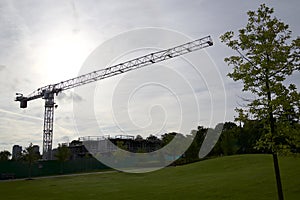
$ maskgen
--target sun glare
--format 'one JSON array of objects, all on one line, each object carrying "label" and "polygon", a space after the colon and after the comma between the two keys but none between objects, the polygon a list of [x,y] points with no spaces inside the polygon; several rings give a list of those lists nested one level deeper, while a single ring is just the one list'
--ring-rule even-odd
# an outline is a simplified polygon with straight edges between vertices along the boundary
[{"label": "sun glare", "polygon": [[49,37],[38,50],[38,68],[41,72],[45,81],[52,83],[63,81],[70,78],[77,76],[79,70],[89,53],[88,43],[85,38],[78,34],[59,34],[54,37]]}]

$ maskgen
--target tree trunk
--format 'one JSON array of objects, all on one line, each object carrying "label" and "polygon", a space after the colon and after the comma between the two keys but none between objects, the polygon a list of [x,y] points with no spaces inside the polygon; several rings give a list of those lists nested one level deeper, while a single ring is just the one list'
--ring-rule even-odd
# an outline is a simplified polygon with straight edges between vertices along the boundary
[{"label": "tree trunk", "polygon": [[[275,173],[277,186],[278,198],[280,200],[284,200],[284,198],[282,188],[280,172],[278,161],[277,152],[272,148],[273,161]],[[272,135],[272,140],[276,133],[275,132],[275,118],[274,120],[272,105],[270,105],[272,99],[271,94],[269,83],[268,70],[266,73],[266,84],[268,103],[269,117],[271,133]]]},{"label": "tree trunk", "polygon": [[281,181],[280,172],[278,161],[277,153],[275,152],[271,153],[273,154],[273,159],[274,167],[276,178],[277,184],[278,198],[279,200],[283,200],[284,199],[282,187]]},{"label": "tree trunk", "polygon": [[60,163],[60,173],[63,174],[63,172],[64,164],[62,160]]},{"label": "tree trunk", "polygon": [[32,174],[32,163],[29,163],[28,168],[28,180],[31,180]]}]

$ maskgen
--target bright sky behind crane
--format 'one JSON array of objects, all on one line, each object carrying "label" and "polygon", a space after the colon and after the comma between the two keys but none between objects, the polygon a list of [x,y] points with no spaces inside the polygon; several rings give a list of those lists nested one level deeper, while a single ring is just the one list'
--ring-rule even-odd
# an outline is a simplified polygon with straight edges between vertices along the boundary
[{"label": "bright sky behind crane", "polygon": [[[300,0],[282,1],[242,1],[238,0],[218,1],[203,0],[195,1],[164,0],[146,1],[135,0],[123,1],[85,0],[42,1],[32,0],[25,1],[3,0],[0,3],[0,112],[0,150],[11,150],[13,144],[27,146],[31,142],[42,146],[42,132],[44,104],[43,100],[36,100],[29,103],[29,108],[22,111],[14,100],[16,92],[22,92],[26,95],[45,85],[62,81],[77,76],[79,70],[90,54],[100,45],[109,39],[126,31],[153,27],[177,31],[186,35],[191,38],[196,39],[210,34],[214,41],[214,46],[205,50],[207,57],[211,59],[207,66],[217,68],[224,83],[227,97],[225,121],[232,121],[235,115],[234,108],[243,103],[241,99],[241,84],[234,82],[225,76],[231,69],[223,62],[223,58],[234,53],[219,41],[219,36],[229,30],[237,31],[247,23],[247,10],[256,10],[260,4],[265,2],[268,6],[275,8],[275,15],[289,25],[294,37],[300,34],[299,19]],[[173,97],[166,92],[159,89],[151,88],[147,97],[147,91],[131,98],[129,110],[135,115],[129,116],[134,122],[142,127],[147,126],[152,119],[148,115],[156,116],[159,121],[165,120],[159,117],[167,111],[169,117],[178,115]],[[54,148],[60,142],[69,142],[79,136],[76,130],[72,112],[72,101],[79,102],[86,101],[85,97],[70,91],[58,96],[57,101],[59,106],[55,113],[54,138]],[[98,104],[100,128],[111,135],[118,133],[110,108],[112,100],[111,88],[119,82],[131,88],[129,82],[123,83],[121,78],[113,78],[97,85],[97,92],[96,96],[100,94],[102,108]],[[192,71],[186,71],[184,75],[190,80],[199,100],[200,109],[206,100],[203,96],[208,95],[203,87],[202,79],[194,75]],[[159,77],[163,71],[157,72],[157,68],[139,71],[135,79],[134,74],[127,76],[137,82],[144,77],[151,76]],[[213,126],[219,121],[208,123],[208,109],[201,116],[198,125]],[[151,133],[151,129],[143,131],[131,129],[123,124],[127,129],[129,134],[147,136]],[[171,124],[160,131],[176,131],[176,126]],[[214,108],[224,104],[225,100],[221,94]],[[289,80],[295,82],[300,88],[299,73]],[[142,103],[155,101],[150,110]],[[172,79],[171,74],[165,74],[160,78],[166,77]],[[143,113],[136,107],[147,108]],[[86,134],[93,135],[87,128]],[[82,127],[87,127],[88,118],[86,122]],[[190,130],[197,127],[185,127]],[[145,39],[152,36],[145,34]],[[175,83],[171,83],[176,87],[180,89]],[[146,85],[140,91],[147,89]],[[164,109],[159,106],[167,105]],[[118,98],[123,99],[121,93]],[[159,107],[155,106],[158,100]],[[154,97],[159,95],[159,99]],[[190,96],[185,96],[187,100]],[[102,68],[107,66],[98,66]]]}]

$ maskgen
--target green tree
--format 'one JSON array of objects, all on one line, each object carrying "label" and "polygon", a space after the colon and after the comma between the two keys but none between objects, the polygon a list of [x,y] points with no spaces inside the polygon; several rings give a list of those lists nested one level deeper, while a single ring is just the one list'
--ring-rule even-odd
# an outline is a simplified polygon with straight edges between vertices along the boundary
[{"label": "green tree", "polygon": [[237,154],[235,153],[239,150],[238,139],[238,135],[239,133],[236,124],[232,122],[226,122],[224,125],[221,136],[220,136],[219,140],[222,151],[224,155],[230,155]]},{"label": "green tree", "polygon": [[[165,147],[166,156],[170,157],[174,161],[181,157],[181,149],[188,143],[187,139],[183,134],[174,132],[170,132],[172,133],[166,133],[161,136],[162,140],[162,146]],[[168,145],[171,141],[172,143],[172,145]],[[178,138],[175,140],[175,137]],[[175,141],[172,141],[173,140],[174,139]]]},{"label": "green tree", "polygon": [[198,155],[202,144],[205,137],[208,129],[203,127],[204,126],[198,126],[197,130],[192,130],[190,135],[188,135],[186,136],[188,140],[192,140],[192,142],[191,144],[185,153],[185,158],[186,162],[193,162],[199,160],[199,155]]},{"label": "green tree", "polygon": [[63,144],[59,144],[58,148],[57,149],[57,154],[56,152],[55,156],[58,160],[60,162],[61,172],[62,173],[63,173],[64,161],[65,163],[68,159],[69,160],[71,154],[70,149],[66,146],[68,145]]},{"label": "green tree", "polygon": [[148,141],[155,141],[153,142],[157,141],[160,141],[160,139],[154,135],[150,134],[146,139]]},{"label": "green tree", "polygon": [[274,142],[281,136],[276,126],[276,119],[286,113],[292,111],[287,108],[292,108],[293,113],[299,114],[299,107],[294,107],[295,101],[299,101],[299,93],[295,92],[296,99],[284,96],[296,90],[296,86],[292,84],[288,87],[284,85],[283,81],[295,71],[299,69],[299,61],[300,37],[291,41],[291,32],[288,25],[287,25],[273,16],[274,9],[262,4],[257,11],[248,11],[248,22],[245,28],[239,30],[238,38],[234,36],[234,32],[230,31],[221,36],[221,41],[231,48],[239,53],[239,55],[231,56],[224,59],[228,64],[233,66],[233,72],[227,75],[235,81],[243,81],[243,91],[249,91],[255,95],[255,99],[248,103],[246,111],[255,119],[263,120],[268,128],[268,137],[262,137],[266,145],[272,152],[277,183],[278,195],[279,199],[283,199],[283,195],[281,185],[280,174],[277,157],[277,153],[281,146]]},{"label": "green tree", "polygon": [[242,123],[244,123],[243,127],[238,127],[239,131],[239,139],[238,139],[240,147],[238,153],[270,153],[270,151],[266,149],[257,149],[256,146],[257,141],[261,138],[261,136],[268,132],[268,128],[267,130],[263,121],[255,120],[246,120]]},{"label": "green tree", "polygon": [[144,138],[140,135],[137,135],[135,139],[137,141],[142,141],[143,139]]},{"label": "green tree", "polygon": [[11,154],[9,151],[5,150],[3,151],[1,151],[0,154],[0,161],[6,161],[10,159],[8,158],[12,155]]},{"label": "green tree", "polygon": [[23,152],[22,158],[28,163],[28,178],[31,178],[32,172],[32,167],[35,162],[42,157],[40,155],[35,149],[35,148],[31,142],[30,145],[28,147],[27,146]]},{"label": "green tree", "polygon": [[222,129],[222,132],[217,142],[213,148],[209,155],[212,156],[227,155],[231,155],[235,154],[240,150],[240,146],[239,139],[240,131],[236,124],[232,122],[225,122]]}]

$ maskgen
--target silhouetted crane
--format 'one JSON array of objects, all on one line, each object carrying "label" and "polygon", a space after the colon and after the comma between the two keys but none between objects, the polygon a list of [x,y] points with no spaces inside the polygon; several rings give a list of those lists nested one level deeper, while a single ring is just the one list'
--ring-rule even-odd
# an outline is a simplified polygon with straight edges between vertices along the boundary
[{"label": "silhouetted crane", "polygon": [[27,108],[27,102],[33,100],[41,98],[45,100],[44,124],[43,135],[43,159],[49,159],[51,156],[53,133],[53,127],[54,109],[56,106],[54,100],[54,96],[65,90],[66,90],[107,78],[130,71],[136,69],[149,65],[180,56],[187,53],[214,45],[210,36],[206,36],[206,37],[189,42],[175,47],[164,50],[159,51],[152,53],[118,64],[102,69],[95,71],[64,81],[54,84],[52,84],[39,88],[30,94],[26,96],[20,93],[16,93],[16,97],[15,101],[19,101],[21,108]]}]

